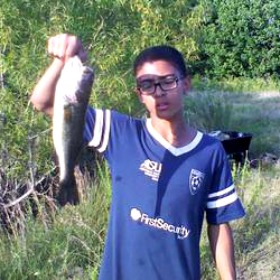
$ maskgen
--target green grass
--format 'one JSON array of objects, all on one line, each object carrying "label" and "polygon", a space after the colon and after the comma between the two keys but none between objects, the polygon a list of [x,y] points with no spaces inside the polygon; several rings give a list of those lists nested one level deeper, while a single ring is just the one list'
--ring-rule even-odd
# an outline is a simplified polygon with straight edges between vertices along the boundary
[{"label": "green grass", "polygon": [[109,207],[110,193],[109,178],[107,169],[99,170],[99,184],[89,183],[85,202],[76,207],[68,206],[58,211],[52,219],[44,214],[35,220],[30,214],[22,222],[24,226],[21,231],[14,235],[8,235],[3,232],[1,236],[0,251],[2,255],[0,262],[0,279],[70,279],[95,279],[99,268],[102,253],[106,231],[107,218]]},{"label": "green grass", "polygon": [[[62,209],[51,219],[44,211],[44,206],[38,219],[34,219],[31,215],[27,215],[19,232],[11,236],[4,233],[1,234],[0,250],[2,257],[0,261],[0,279],[97,279],[107,225],[108,212],[110,205],[110,175],[107,168],[102,165],[96,168],[96,181],[88,182],[85,200],[81,205],[74,207],[66,207]],[[278,249],[280,232],[279,231],[280,218],[279,214],[280,196],[278,191],[280,182],[280,165],[276,164],[265,169],[251,169],[247,163],[243,168],[237,167],[233,169],[234,180],[248,216],[231,224],[234,233],[237,271],[240,279],[276,279],[280,276],[279,265],[280,258]],[[231,124],[239,128],[241,118],[245,123],[253,117],[247,111],[257,111],[260,118],[264,113],[258,102],[264,98],[264,103],[268,108],[280,103],[279,97],[275,95],[272,103],[264,93],[253,99],[248,98],[247,93],[230,96],[236,103],[231,105],[236,106],[243,104],[244,108],[240,111],[236,111],[231,117]],[[207,280],[218,279],[210,253],[205,228],[202,235],[201,248],[202,279]],[[274,123],[267,122],[263,129],[271,131],[270,145],[275,148],[279,143],[271,141],[279,131],[273,128]],[[251,122],[250,131],[258,130],[261,125],[255,122]],[[263,148],[256,145],[254,153]],[[254,138],[258,139],[262,135],[254,134]]]},{"label": "green grass", "polygon": [[[88,193],[85,200],[81,205],[74,207],[69,206],[59,211],[51,221],[45,217],[40,219],[27,218],[25,222],[25,229],[15,236],[8,236],[2,232],[1,236],[0,251],[2,256],[0,260],[0,279],[70,279],[96,279],[101,259],[107,225],[110,195],[110,177],[107,169],[99,169],[99,183],[89,185]],[[246,167],[240,171],[236,171],[235,180],[239,194],[242,199],[247,211],[247,217],[232,224],[234,233],[237,269],[247,279],[276,279],[280,272],[278,266],[280,258],[278,252],[279,236],[279,207],[280,199],[278,188],[280,181],[280,166],[275,166],[266,171],[258,170],[253,170]],[[211,258],[205,229],[204,229],[201,244],[201,258],[203,278],[209,280],[218,279]]]}]

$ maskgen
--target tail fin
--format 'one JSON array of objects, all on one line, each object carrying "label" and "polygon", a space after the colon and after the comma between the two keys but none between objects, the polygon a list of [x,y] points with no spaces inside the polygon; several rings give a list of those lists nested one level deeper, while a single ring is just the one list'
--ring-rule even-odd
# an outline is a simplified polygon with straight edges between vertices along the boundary
[{"label": "tail fin", "polygon": [[72,175],[59,182],[59,190],[57,198],[58,201],[61,206],[65,206],[67,204],[75,205],[79,204],[80,200],[79,192],[77,186],[76,182],[75,177],[76,176]]}]

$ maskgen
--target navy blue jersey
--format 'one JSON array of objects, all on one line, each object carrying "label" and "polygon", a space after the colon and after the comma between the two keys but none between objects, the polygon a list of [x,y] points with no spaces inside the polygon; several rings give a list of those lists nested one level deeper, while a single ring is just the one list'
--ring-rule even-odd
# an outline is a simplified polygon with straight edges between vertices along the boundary
[{"label": "navy blue jersey", "polygon": [[204,213],[209,224],[221,224],[244,216],[244,210],[236,193],[226,155],[220,142],[212,137],[198,132],[192,142],[185,146],[180,148],[173,147],[153,128],[149,119],[137,119],[109,110],[96,110],[89,108],[87,115],[85,136],[90,145],[103,153],[109,165],[112,179],[112,202],[110,212],[109,225],[100,276],[100,280],[135,280],[174,279],[178,280],[195,279],[200,279],[199,243]]}]

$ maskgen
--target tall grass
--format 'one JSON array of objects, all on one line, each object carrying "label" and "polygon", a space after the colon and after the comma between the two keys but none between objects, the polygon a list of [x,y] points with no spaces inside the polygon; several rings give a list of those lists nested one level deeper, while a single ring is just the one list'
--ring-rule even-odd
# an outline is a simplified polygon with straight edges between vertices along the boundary
[{"label": "tall grass", "polygon": [[[78,206],[70,206],[60,210],[54,218],[46,224],[46,220],[29,218],[26,221],[26,230],[19,235],[9,236],[1,234],[0,252],[2,256],[0,260],[0,279],[97,279],[105,238],[110,200],[110,175],[107,168],[101,166],[98,170],[99,181],[94,183],[88,182],[88,194],[84,202]],[[279,212],[280,197],[277,193],[280,180],[279,176],[272,178],[270,172],[279,173],[280,166],[275,166],[271,171],[253,170],[245,166],[242,170],[234,171],[234,179],[240,196],[247,211],[247,217],[232,224],[234,234],[236,255],[237,270],[244,275],[249,275],[247,279],[278,279],[273,277],[280,274],[278,265],[279,261],[278,251],[279,237],[279,225],[280,221]],[[201,243],[201,249],[202,279],[207,280],[218,279],[211,256],[205,229],[204,228]],[[257,256],[261,257],[262,262],[270,265],[261,273],[269,278],[260,278],[254,268],[258,262]],[[274,254],[275,260],[266,259],[266,254]]]},{"label": "tall grass", "polygon": [[82,40],[89,53],[89,64],[94,67],[96,74],[96,80],[92,94],[91,103],[98,107],[104,107],[117,108],[124,112],[136,114],[139,112],[139,105],[133,90],[133,85],[131,70],[133,61],[139,51],[148,46],[166,43],[176,46],[192,61],[197,55],[197,45],[193,38],[200,23],[195,15],[202,12],[194,8],[193,1],[176,1],[176,3],[165,1],[129,1],[117,0],[95,1],[87,0],[82,2],[66,0],[61,1],[11,0],[2,0],[0,7],[0,75],[1,79],[0,98],[0,111],[7,119],[6,125],[1,129],[0,148],[5,149],[13,161],[9,172],[10,176],[26,176],[25,171],[28,164],[28,157],[26,153],[28,142],[28,137],[38,136],[37,158],[36,162],[38,173],[46,172],[53,167],[50,158],[52,147],[50,138],[40,134],[50,127],[50,122],[40,114],[35,114],[28,101],[32,89],[50,61],[46,54],[46,44],[49,37],[56,34],[65,32],[75,34]]},{"label": "tall grass", "polygon": [[[102,161],[96,170],[96,181],[87,183],[86,199],[80,206],[63,208],[50,220],[45,218],[35,219],[31,215],[27,215],[25,230],[16,235],[11,236],[1,233],[0,253],[4,256],[0,260],[0,279],[97,279],[105,239],[111,195],[110,186],[110,173]],[[243,167],[233,166],[234,181],[239,195],[243,202],[247,212],[247,217],[232,224],[234,234],[237,270],[240,279],[277,279],[280,274],[278,264],[280,259],[278,253],[280,216],[279,212],[280,198],[278,193],[280,165],[275,165],[265,169],[251,169],[247,161]],[[212,280],[218,278],[210,252],[205,228],[204,227],[201,242],[202,280]],[[206,108],[213,91],[207,98],[204,91],[201,96],[196,95],[192,98],[200,98],[201,107]],[[211,114],[196,114],[197,124],[206,123]],[[218,100],[219,92],[216,93],[217,102],[213,102],[214,109],[218,110],[223,102]],[[219,112],[221,119],[228,111],[223,110]],[[233,112],[231,125],[236,125]],[[220,126],[220,119],[217,117],[215,125]],[[271,141],[272,146],[278,144]],[[271,255],[273,259],[266,258]],[[191,111],[195,115],[196,110]],[[261,266],[265,264],[265,269]]]},{"label": "tall grass", "polygon": [[110,197],[110,179],[106,167],[98,167],[98,183],[88,182],[85,202],[76,207],[68,206],[59,210],[52,220],[47,218],[39,219],[34,219],[32,215],[27,215],[25,222],[25,229],[18,234],[12,235],[1,234],[0,252],[3,254],[0,260],[0,279],[95,279],[98,271],[102,254],[107,225]]},{"label": "tall grass", "polygon": [[194,91],[186,98],[185,107],[185,116],[189,123],[199,129],[207,133],[216,130],[221,130],[223,131],[230,130],[231,124],[231,119],[233,114],[232,110],[232,106],[229,102],[226,93],[219,91],[210,90],[208,91]]},{"label": "tall grass", "polygon": [[[46,42],[49,37],[58,33],[66,32],[76,34],[81,38],[89,53],[89,64],[95,67],[96,79],[91,98],[91,104],[97,107],[108,107],[136,115],[141,114],[140,106],[133,91],[134,85],[131,70],[132,63],[139,51],[148,46],[159,44],[167,44],[177,47],[184,55],[187,61],[191,64],[199,57],[199,49],[198,44],[203,15],[202,8],[193,1],[145,1],[141,0],[133,1],[118,0],[94,1],[87,0],[82,3],[68,0],[59,1],[13,0],[2,0],[0,7],[0,113],[6,121],[0,125],[0,151],[9,155],[9,168],[5,171],[12,177],[27,177],[26,172],[28,168],[28,138],[36,138],[36,167],[39,176],[53,168],[51,157],[52,147],[50,134],[43,133],[50,128],[50,121],[41,114],[35,113],[28,101],[32,89],[50,61],[46,54]],[[242,82],[234,79],[223,82],[227,89],[242,90],[249,88],[255,91],[257,87],[279,86],[276,82],[271,80],[246,80]],[[194,77],[196,89],[217,87],[221,88],[221,83]]]}]

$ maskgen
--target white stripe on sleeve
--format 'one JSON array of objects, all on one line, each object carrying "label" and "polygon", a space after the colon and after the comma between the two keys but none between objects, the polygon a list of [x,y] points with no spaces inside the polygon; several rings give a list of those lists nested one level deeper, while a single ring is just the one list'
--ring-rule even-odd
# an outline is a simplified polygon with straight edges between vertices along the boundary
[{"label": "white stripe on sleeve", "polygon": [[102,138],[102,133],[104,122],[104,114],[103,110],[99,109],[96,109],[95,112],[95,120],[93,137],[91,141],[90,141],[88,145],[92,147],[96,147],[99,146]]},{"label": "white stripe on sleeve", "polygon": [[232,185],[231,186],[224,189],[220,191],[213,193],[209,194],[208,197],[209,198],[211,198],[221,196],[232,191],[235,187],[234,184]]},{"label": "white stripe on sleeve", "polygon": [[106,110],[105,113],[105,124],[104,122],[105,128],[103,138],[102,144],[100,148],[98,149],[97,149],[100,153],[104,152],[107,147],[109,140],[110,131],[111,119],[111,112],[110,110]]},{"label": "white stripe on sleeve", "polygon": [[238,197],[235,191],[234,193],[226,197],[213,201],[207,203],[207,208],[210,209],[222,207],[230,204],[237,200]]}]

